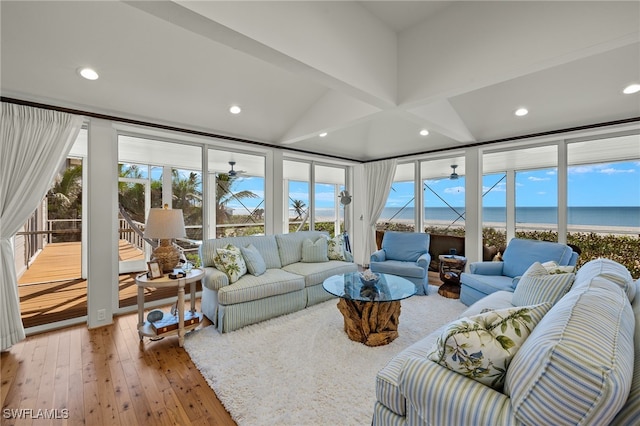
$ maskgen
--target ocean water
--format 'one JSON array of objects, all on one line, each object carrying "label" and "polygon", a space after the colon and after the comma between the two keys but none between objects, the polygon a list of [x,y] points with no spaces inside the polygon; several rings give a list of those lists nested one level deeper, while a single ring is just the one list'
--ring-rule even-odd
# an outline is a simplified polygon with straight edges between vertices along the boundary
[{"label": "ocean water", "polygon": [[[640,207],[568,207],[568,225],[585,225],[627,227],[640,227]],[[549,207],[516,207],[516,223],[544,224],[549,223],[553,224],[557,223],[557,209]],[[425,212],[425,220],[444,221],[454,221],[459,217],[458,213],[464,215],[465,209],[461,207],[454,207],[455,211],[447,207],[426,207]],[[414,209],[408,207],[400,212],[400,208],[385,208],[379,221],[389,221],[393,216],[393,220],[412,220],[414,216]],[[499,207],[484,207],[483,212],[483,222],[506,222],[506,209]]]}]

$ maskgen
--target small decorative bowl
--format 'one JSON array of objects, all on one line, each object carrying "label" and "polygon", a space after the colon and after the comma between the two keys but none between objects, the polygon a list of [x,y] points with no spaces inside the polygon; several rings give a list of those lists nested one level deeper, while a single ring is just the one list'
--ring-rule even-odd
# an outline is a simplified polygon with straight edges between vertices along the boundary
[{"label": "small decorative bowl", "polygon": [[379,274],[372,273],[364,274],[361,273],[359,277],[363,286],[366,287],[374,287],[378,282],[380,277]]},{"label": "small decorative bowl", "polygon": [[161,320],[163,318],[164,314],[161,310],[153,310],[148,313],[147,317],[147,321],[151,323]]}]

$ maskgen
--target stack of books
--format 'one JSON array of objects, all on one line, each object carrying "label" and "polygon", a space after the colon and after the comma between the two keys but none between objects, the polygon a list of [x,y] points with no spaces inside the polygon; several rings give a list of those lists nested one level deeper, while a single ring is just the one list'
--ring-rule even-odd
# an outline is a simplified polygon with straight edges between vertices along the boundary
[{"label": "stack of books", "polygon": [[[151,325],[154,331],[157,335],[161,335],[174,330],[178,330],[178,324],[179,320],[177,315],[172,315],[169,313],[164,313],[163,318],[159,320],[152,322]],[[200,318],[195,312],[187,311],[184,315],[184,326],[186,327],[195,324],[199,324]]]}]

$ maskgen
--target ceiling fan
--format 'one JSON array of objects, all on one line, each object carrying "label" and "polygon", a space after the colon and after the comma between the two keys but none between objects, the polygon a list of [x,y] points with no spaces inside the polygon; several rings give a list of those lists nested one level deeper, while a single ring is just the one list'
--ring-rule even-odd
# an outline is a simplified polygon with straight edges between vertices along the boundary
[{"label": "ceiling fan", "polygon": [[236,163],[235,161],[230,161],[227,163],[231,166],[231,170],[229,170],[227,174],[232,177],[234,177],[245,172],[244,170],[235,170],[234,167]]},{"label": "ceiling fan", "polygon": [[452,172],[449,177],[449,179],[453,180],[457,180],[459,177],[459,176],[456,172],[456,168],[459,166],[454,164],[455,165],[451,165],[452,171]]}]

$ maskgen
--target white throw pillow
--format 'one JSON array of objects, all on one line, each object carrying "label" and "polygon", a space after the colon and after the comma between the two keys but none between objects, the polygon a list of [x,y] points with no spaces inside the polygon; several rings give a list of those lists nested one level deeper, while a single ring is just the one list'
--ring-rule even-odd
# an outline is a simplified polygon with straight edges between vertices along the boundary
[{"label": "white throw pillow", "polygon": [[553,305],[565,295],[570,289],[575,279],[575,274],[571,273],[549,273],[543,264],[535,261],[520,279],[514,291],[512,300],[512,304],[516,306],[526,306],[548,302]]},{"label": "white throw pillow", "polygon": [[229,244],[223,248],[218,248],[216,251],[217,254],[214,259],[214,264],[216,268],[223,272],[228,276],[230,283],[235,283],[242,276],[247,273],[247,268],[240,249],[230,244]]},{"label": "white throw pillow", "polygon": [[502,390],[508,367],[513,357],[534,328],[551,307],[549,303],[524,307],[516,307],[492,311],[466,318],[459,319],[449,324],[443,331],[428,356],[429,359],[453,371],[498,390]]},{"label": "white throw pillow", "polygon": [[311,263],[328,262],[328,246],[327,239],[320,237],[314,243],[311,239],[307,238],[303,240],[302,249],[302,262]]}]

